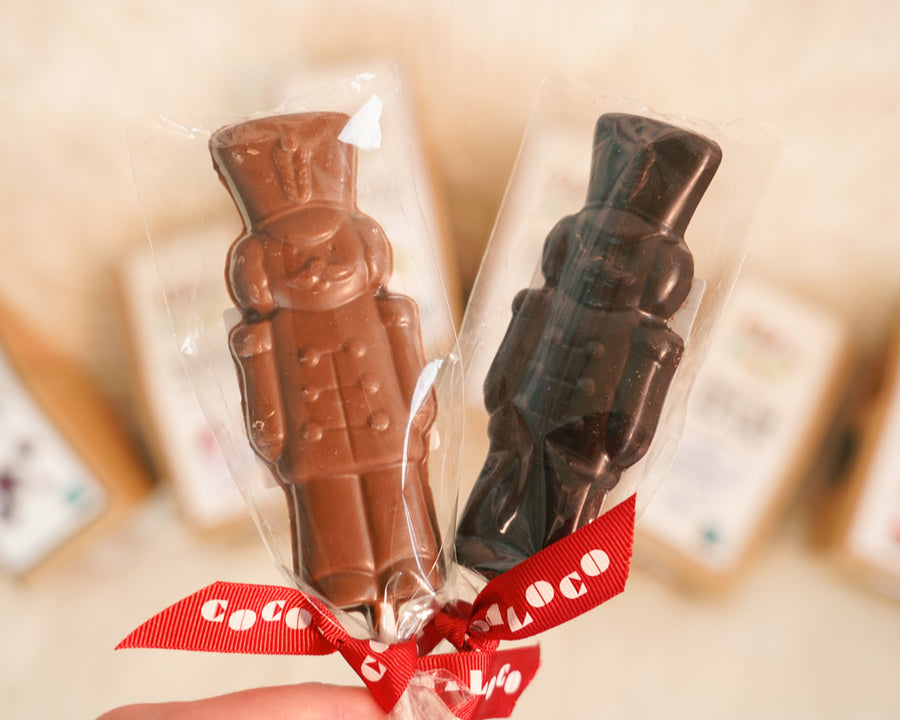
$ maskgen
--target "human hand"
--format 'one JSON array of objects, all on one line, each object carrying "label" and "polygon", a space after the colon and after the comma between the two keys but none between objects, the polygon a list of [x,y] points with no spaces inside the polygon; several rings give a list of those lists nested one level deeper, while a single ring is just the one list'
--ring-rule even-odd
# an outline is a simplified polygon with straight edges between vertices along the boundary
[{"label": "human hand", "polygon": [[253,689],[196,701],[140,704],[126,706],[112,710],[102,715],[98,720],[385,720],[386,715],[365,688],[335,686],[313,683]]}]

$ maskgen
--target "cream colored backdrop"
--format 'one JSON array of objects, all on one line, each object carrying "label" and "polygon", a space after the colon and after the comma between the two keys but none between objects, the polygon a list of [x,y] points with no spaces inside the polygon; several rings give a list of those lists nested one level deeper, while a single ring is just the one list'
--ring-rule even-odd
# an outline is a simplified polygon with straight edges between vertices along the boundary
[{"label": "cream colored backdrop", "polygon": [[[881,338],[900,290],[900,208],[897,173],[900,156],[900,2],[799,0],[663,1],[341,0],[313,1],[6,0],[0,13],[0,299],[13,304],[66,351],[86,363],[127,417],[126,368],[111,273],[122,257],[146,243],[122,129],[123,117],[197,112],[248,113],[271,107],[299,74],[320,64],[392,59],[406,72],[439,188],[444,193],[463,283],[470,286],[503,192],[540,78],[547,73],[631,97],[664,112],[688,114],[718,123],[737,118],[775,122],[785,133],[784,155],[760,216],[749,264],[849,319],[866,346]],[[604,717],[887,717],[899,707],[900,627],[896,605],[864,596],[790,535],[750,575],[741,591],[720,603],[677,595],[644,574],[634,573],[627,598],[546,638],[545,667],[516,717],[593,717],[599,707]],[[252,684],[318,679],[346,682],[351,679],[338,659],[237,658],[112,652],[113,643],[145,616],[214,579],[276,582],[260,542],[231,544],[196,538],[175,522],[168,499],[156,497],[129,528],[37,588],[0,586],[5,690],[17,717],[90,716],[116,703],[221,692]]]},{"label": "cream colored backdrop", "polygon": [[394,59],[406,72],[438,181],[445,192],[464,284],[470,284],[497,210],[538,83],[545,72],[629,96],[664,112],[685,113],[716,122],[737,118],[771,121],[783,129],[786,141],[782,162],[760,217],[751,263],[852,319],[866,339],[879,334],[898,291],[900,205],[896,201],[900,127],[900,5],[890,2],[603,2],[403,1],[134,2],[38,0],[6,6],[0,26],[0,85],[4,99],[0,121],[0,291],[71,352],[86,361],[114,394],[120,393],[123,379],[108,271],[127,250],[145,242],[120,121],[131,116],[201,111],[250,112],[268,108],[291,77],[319,63]]}]

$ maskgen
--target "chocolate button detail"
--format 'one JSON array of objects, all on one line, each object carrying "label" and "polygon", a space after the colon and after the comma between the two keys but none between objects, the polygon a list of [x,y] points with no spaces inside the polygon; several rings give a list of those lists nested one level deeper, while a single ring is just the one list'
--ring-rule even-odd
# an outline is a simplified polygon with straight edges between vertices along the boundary
[{"label": "chocolate button detail", "polygon": [[585,354],[588,359],[597,360],[603,357],[605,353],[605,347],[600,341],[591,341],[586,344],[584,348]]},{"label": "chocolate button detail", "polygon": [[308,401],[314,401],[318,399],[321,393],[320,389],[312,385],[304,385],[301,390],[301,394],[304,399]]},{"label": "chocolate button detail", "polygon": [[315,367],[319,362],[321,357],[319,352],[315,349],[310,347],[302,347],[297,352],[297,356],[300,362],[305,365],[311,367]]},{"label": "chocolate button detail", "polygon": [[361,387],[365,392],[370,394],[378,392],[381,386],[380,382],[377,378],[367,375],[363,375],[360,380]]},{"label": "chocolate button detail", "polygon": [[346,351],[352,356],[356,358],[361,358],[367,354],[367,347],[362,341],[355,339],[348,341],[344,346]]},{"label": "chocolate button detail", "polygon": [[309,422],[304,424],[301,428],[300,431],[301,438],[306,442],[313,443],[317,442],[323,438],[323,429],[316,423]]}]

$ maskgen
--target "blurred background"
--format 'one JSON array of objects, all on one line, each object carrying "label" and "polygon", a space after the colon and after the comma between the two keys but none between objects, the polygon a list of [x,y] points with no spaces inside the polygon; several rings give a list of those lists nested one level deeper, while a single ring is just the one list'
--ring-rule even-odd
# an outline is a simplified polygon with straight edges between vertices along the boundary
[{"label": "blurred background", "polygon": [[[784,136],[782,157],[763,201],[744,271],[764,300],[747,302],[745,314],[764,307],[780,324],[759,334],[766,315],[725,326],[743,343],[764,337],[793,363],[794,378],[816,378],[797,390],[773,390],[763,411],[787,418],[755,479],[761,493],[746,502],[732,500],[700,547],[668,531],[699,490],[673,498],[644,542],[626,595],[541,639],[545,665],[513,717],[649,717],[889,718],[900,712],[900,463],[886,449],[900,444],[892,413],[900,263],[898,180],[900,109],[900,6],[892,2],[660,2],[360,1],[137,2],[32,0],[0,9],[0,168],[0,301],[5,308],[0,336],[13,363],[2,401],[8,408],[33,396],[63,439],[18,440],[0,456],[0,525],[14,517],[18,466],[36,466],[43,445],[61,444],[84,481],[68,495],[78,495],[79,513],[59,515],[74,535],[34,541],[58,552],[45,563],[15,558],[0,581],[0,705],[6,718],[91,717],[125,702],[197,697],[254,685],[316,680],[356,682],[338,659],[223,657],[140,651],[113,654],[114,644],[148,616],[213,580],[282,582],[239,504],[196,508],[166,453],[204,455],[189,473],[228,484],[208,437],[195,427],[197,450],[171,451],[172,413],[162,395],[190,395],[182,378],[159,378],[158,368],[174,361],[159,348],[158,288],[144,263],[147,241],[122,126],[126,118],[194,113],[245,115],[276,107],[295,89],[338,67],[360,72],[387,61],[399,67],[429,180],[425,193],[439,230],[449,294],[462,304],[472,286],[543,76],[624,95],[657,109],[721,124],[736,120],[772,122]],[[703,554],[730,523],[744,527],[733,567]],[[25,417],[6,410],[4,433],[13,438]],[[785,349],[798,336],[820,343],[816,352]],[[107,490],[109,502],[92,504],[94,481]],[[719,376],[736,377],[727,355],[723,350]],[[108,519],[82,538],[80,525]],[[715,376],[699,385],[714,397]]]}]

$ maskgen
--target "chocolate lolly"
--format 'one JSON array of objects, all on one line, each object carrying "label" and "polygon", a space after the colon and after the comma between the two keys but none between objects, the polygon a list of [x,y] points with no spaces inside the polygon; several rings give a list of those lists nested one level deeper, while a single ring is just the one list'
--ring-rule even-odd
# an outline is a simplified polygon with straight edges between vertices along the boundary
[{"label": "chocolate lolly", "polygon": [[349,118],[341,113],[305,113],[252,120],[215,131],[209,142],[213,163],[241,213],[246,229],[229,250],[225,275],[231,296],[244,318],[230,331],[230,348],[238,370],[247,432],[255,453],[267,463],[286,495],[291,520],[294,572],[338,608],[364,611],[376,629],[388,632],[400,605],[415,596],[432,592],[442,580],[439,536],[427,475],[428,432],[437,411],[433,390],[414,408],[414,390],[424,361],[417,305],[409,298],[386,290],[392,267],[392,250],[380,226],[356,207],[356,148],[339,140]]},{"label": "chocolate lolly", "polygon": [[599,516],[605,498],[626,470],[645,454],[655,433],[668,388],[683,352],[683,341],[666,323],[687,298],[693,279],[693,258],[682,236],[722,157],[717,144],[697,134],[648,118],[623,114],[606,114],[596,123],[589,186],[585,205],[579,212],[561,219],[544,242],[542,264],[543,288],[522,290],[513,300],[513,316],[484,382],[485,406],[489,413],[489,453],[461,519],[457,539],[458,560],[491,578]]}]

